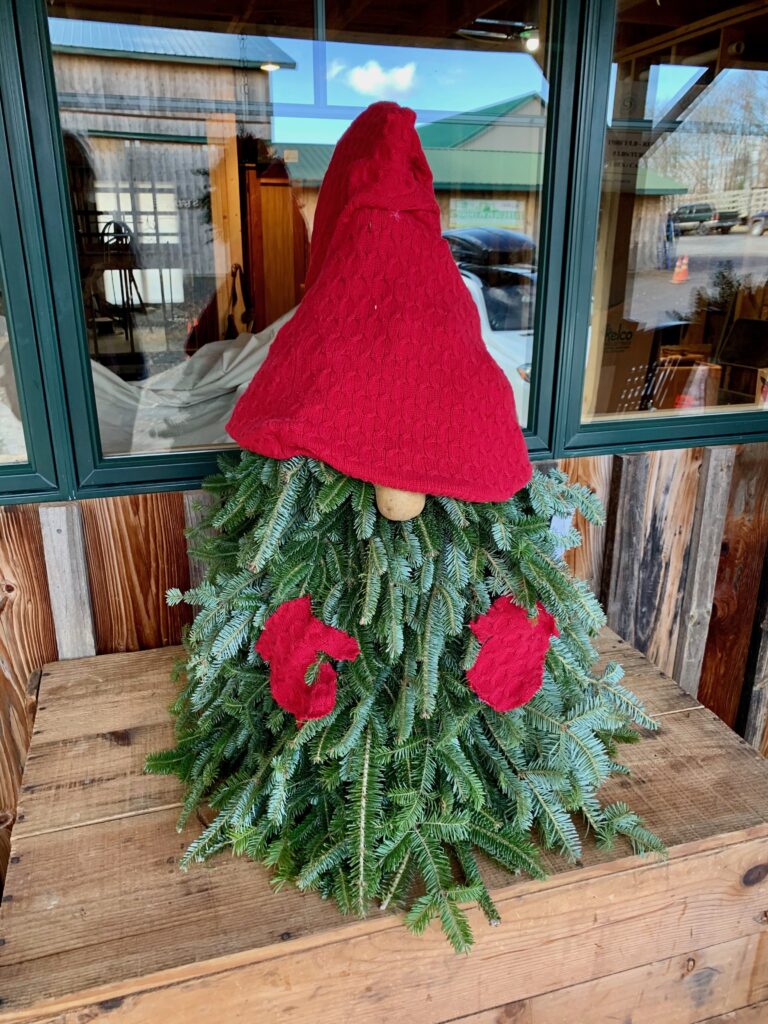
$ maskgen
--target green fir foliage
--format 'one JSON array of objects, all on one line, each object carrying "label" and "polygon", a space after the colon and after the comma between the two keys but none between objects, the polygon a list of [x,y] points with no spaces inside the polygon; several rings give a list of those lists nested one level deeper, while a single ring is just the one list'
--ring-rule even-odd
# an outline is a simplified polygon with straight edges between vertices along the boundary
[{"label": "green fir foliage", "polygon": [[[604,618],[589,588],[568,571],[561,547],[578,543],[578,531],[557,535],[550,530],[550,518],[580,512],[588,522],[601,522],[602,511],[593,494],[556,471],[535,474],[528,487],[504,503],[476,504],[428,496],[424,512],[412,522],[392,523],[377,514],[373,487],[305,457],[279,462],[250,453],[221,458],[219,475],[206,483],[215,505],[189,538],[194,555],[208,566],[207,579],[185,594],[169,591],[169,603],[186,602],[198,611],[186,635],[185,683],[172,709],[177,718],[177,746],[149,757],[148,771],[178,775],[187,787],[180,828],[203,800],[216,812],[211,823],[190,846],[182,863],[202,860],[227,847],[270,867],[276,888],[287,882],[335,900],[342,912],[363,916],[375,907],[404,909],[406,925],[418,934],[437,918],[457,952],[467,950],[473,942],[465,907],[476,902],[491,922],[499,920],[475,859],[479,851],[511,871],[542,878],[541,847],[578,859],[585,828],[604,846],[623,836],[635,851],[664,852],[659,841],[624,803],[601,807],[595,793],[609,776],[626,770],[615,760],[616,747],[656,725],[621,682],[622,672],[614,663],[596,675],[591,640]],[[300,726],[270,696],[269,669],[253,649],[266,620],[282,602],[310,593],[315,615],[358,638],[362,653],[353,663],[340,663],[336,707],[327,717]],[[479,651],[468,625],[503,593],[532,611],[537,599],[556,616],[559,632],[547,655],[544,684],[528,705],[500,715],[471,692],[465,674]],[[322,657],[307,672],[308,685],[316,677]]]}]

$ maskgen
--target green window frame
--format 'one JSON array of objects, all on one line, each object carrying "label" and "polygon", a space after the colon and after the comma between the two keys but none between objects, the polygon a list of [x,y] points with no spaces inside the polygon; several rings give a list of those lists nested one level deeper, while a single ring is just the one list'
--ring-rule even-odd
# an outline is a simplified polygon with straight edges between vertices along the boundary
[{"label": "green window frame", "polygon": [[768,415],[759,411],[659,417],[650,421],[639,418],[616,419],[607,424],[582,422],[582,392],[586,365],[605,137],[617,4],[614,0],[596,0],[585,5],[582,59],[583,78],[579,84],[574,146],[571,228],[566,261],[568,267],[563,294],[559,352],[560,360],[552,435],[554,457],[558,457],[744,443],[768,440]]},{"label": "green window frame", "polygon": [[[101,452],[97,415],[89,368],[76,253],[44,0],[0,0],[0,107],[10,160],[0,155],[0,189],[11,198],[11,216],[3,218],[0,236],[13,302],[13,334],[35,342],[17,346],[18,378],[30,455],[30,466],[0,467],[0,501],[41,500],[196,487],[214,467],[217,452],[175,452],[104,457]],[[540,258],[533,361],[530,426],[524,432],[532,459],[768,439],[768,419],[762,412],[718,414],[581,424],[581,411],[598,221],[602,160],[615,24],[615,0],[560,0],[551,6],[550,44],[552,54],[539,247]],[[316,9],[322,16],[323,0],[316,0]]]},{"label": "green window frame", "polygon": [[0,4],[0,195],[3,199],[0,220],[0,275],[11,340],[11,357],[26,448],[26,461],[0,465],[0,495],[5,503],[59,499],[67,494],[71,484],[57,456],[53,439],[56,434],[67,436],[68,420],[63,406],[57,346],[53,345],[53,313],[44,285],[46,262],[39,235],[24,219],[24,212],[34,211],[35,184],[27,123],[21,102],[21,81],[14,25],[7,8]]}]

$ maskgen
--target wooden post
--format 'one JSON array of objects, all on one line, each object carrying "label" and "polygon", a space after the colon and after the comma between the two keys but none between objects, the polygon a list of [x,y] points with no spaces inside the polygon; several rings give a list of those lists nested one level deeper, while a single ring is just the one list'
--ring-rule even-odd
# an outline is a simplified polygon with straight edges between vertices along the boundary
[{"label": "wooden post", "polygon": [[[751,692],[747,709],[744,738],[764,756],[768,756],[768,556],[764,563],[760,602],[761,610],[758,623],[755,628],[756,635]],[[749,671],[746,684],[749,685]]]},{"label": "wooden post", "polygon": [[[606,526],[593,526],[585,522],[581,516],[577,514],[575,521],[582,534],[582,545],[566,553],[566,561],[577,576],[587,581],[595,592],[599,590],[602,578],[606,536]],[[568,475],[572,482],[582,484],[593,490],[606,508],[606,519],[612,515],[609,505],[613,460],[612,455],[562,459],[558,467]]]},{"label": "wooden post", "polygon": [[59,658],[66,659],[93,656],[96,652],[95,637],[80,507],[76,502],[40,505],[39,513],[50,599]]},{"label": "wooden post", "polygon": [[760,618],[758,595],[764,562],[768,548],[768,443],[742,445],[737,448],[732,472],[727,515],[724,526],[705,652],[697,698],[731,727],[737,727],[744,694],[744,680],[749,671],[750,653],[753,647],[755,617]]},{"label": "wooden post", "polygon": [[673,674],[680,687],[693,696],[697,694],[708,633],[717,573],[719,554],[727,511],[735,451],[734,447],[719,447],[704,450],[691,538],[688,570],[686,576],[679,632]]},{"label": "wooden post", "polygon": [[649,480],[650,458],[647,453],[637,455],[617,456],[614,461],[609,504],[611,511],[606,542],[603,577],[603,601],[609,626],[630,643],[634,643],[636,630],[636,600],[639,587],[641,565],[643,560],[645,503]]},{"label": "wooden post", "polygon": [[[197,526],[209,509],[213,502],[213,496],[204,490],[196,490],[183,493],[185,527],[187,531]],[[206,565],[188,552],[190,586],[195,587],[205,578]]]},{"label": "wooden post", "polygon": [[613,479],[603,577],[603,592],[609,626],[646,654],[657,667],[669,674],[673,673],[688,566],[693,553],[691,540],[703,452],[699,447],[616,457]]}]

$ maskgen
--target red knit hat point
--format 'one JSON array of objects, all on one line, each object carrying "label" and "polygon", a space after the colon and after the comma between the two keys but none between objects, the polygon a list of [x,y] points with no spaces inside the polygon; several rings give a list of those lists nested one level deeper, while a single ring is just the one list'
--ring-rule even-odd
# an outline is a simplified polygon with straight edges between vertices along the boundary
[{"label": "red knit hat point", "polygon": [[277,334],[266,359],[235,408],[226,430],[241,447],[281,460],[300,454],[315,457],[349,476],[399,489],[477,501],[504,501],[530,480],[531,468],[510,385],[483,342],[478,312],[444,239],[430,171],[415,126],[414,111],[382,101],[364,110],[339,140],[320,191],[312,235],[312,252],[305,294],[295,314]]}]

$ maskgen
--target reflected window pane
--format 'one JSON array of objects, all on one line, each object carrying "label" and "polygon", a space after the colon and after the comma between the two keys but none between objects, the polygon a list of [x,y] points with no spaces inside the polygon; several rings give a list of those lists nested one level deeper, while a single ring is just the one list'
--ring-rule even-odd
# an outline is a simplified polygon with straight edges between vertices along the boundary
[{"label": "reflected window pane", "polygon": [[257,3],[195,4],[193,15],[169,0],[127,7],[95,2],[49,4],[49,23],[101,440],[105,455],[218,447],[231,443],[224,430],[231,408],[263,361],[278,327],[301,300],[311,251],[314,214],[320,187],[337,140],[359,112],[378,99],[394,100],[417,110],[417,127],[433,174],[445,237],[477,307],[486,344],[512,383],[520,421],[527,424],[533,355],[539,230],[547,104],[545,4],[469,3],[456,10],[425,4],[422,18],[405,9],[382,10],[371,4],[332,5],[326,25],[315,25],[312,2],[288,0],[280,10]]},{"label": "reflected window pane", "polygon": [[768,14],[750,9],[735,18],[732,5],[716,3],[701,26],[701,9],[691,2],[678,3],[663,24],[653,0],[645,0],[619,12],[608,117],[590,337],[583,401],[585,421],[768,409],[768,71],[760,41],[768,30]]},{"label": "reflected window pane", "polygon": [[8,313],[1,267],[0,268],[0,464],[22,463],[27,461],[27,452],[12,358],[13,334]]}]

